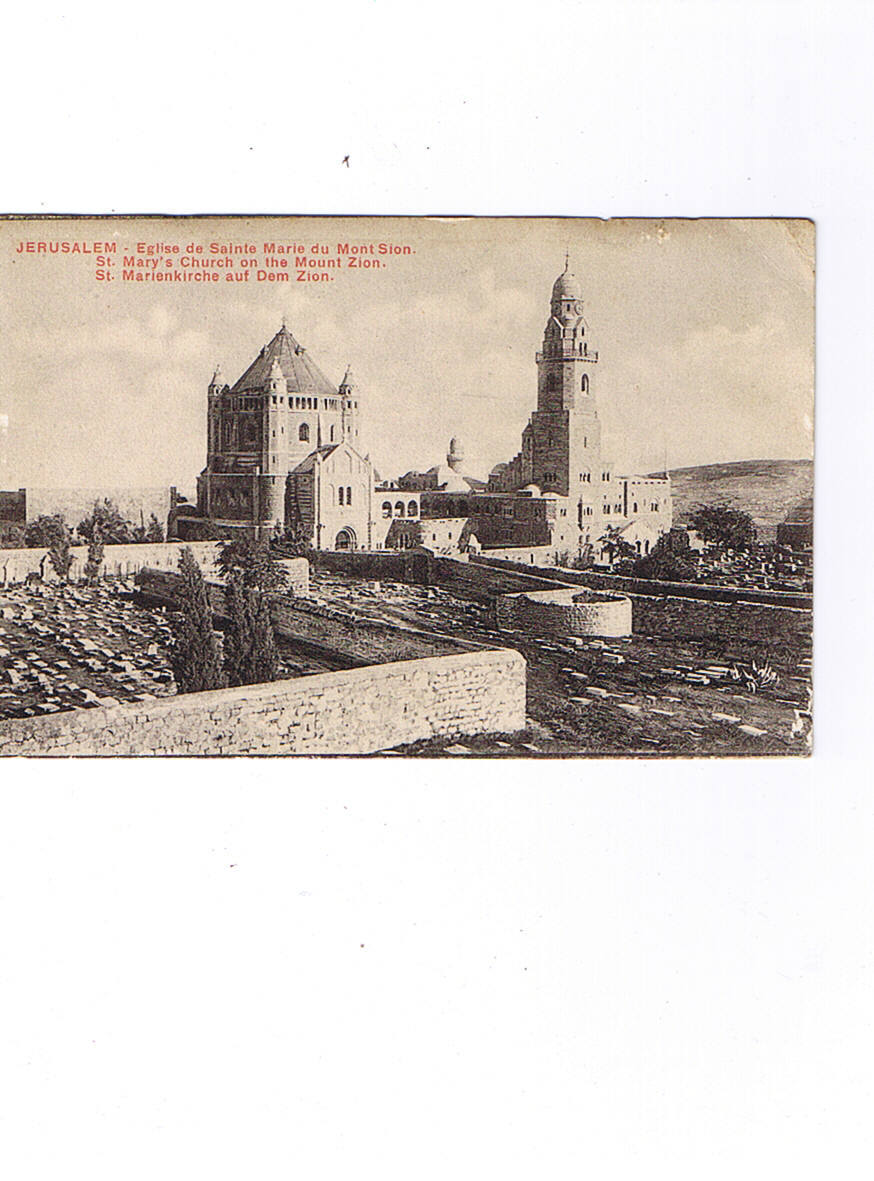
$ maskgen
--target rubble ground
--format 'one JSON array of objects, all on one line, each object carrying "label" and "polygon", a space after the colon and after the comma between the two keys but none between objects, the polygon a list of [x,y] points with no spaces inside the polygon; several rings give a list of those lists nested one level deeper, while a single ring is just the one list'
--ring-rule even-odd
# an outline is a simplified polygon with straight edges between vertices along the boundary
[{"label": "rubble ground", "polygon": [[[68,710],[132,702],[173,695],[177,691],[167,655],[172,637],[170,614],[166,608],[145,605],[135,594],[132,580],[115,580],[86,585],[55,582],[20,584],[0,589],[0,719],[28,717]],[[281,675],[291,677],[324,671],[329,666],[295,652],[279,641]]]},{"label": "rubble ground", "polygon": [[751,689],[754,678],[750,660],[722,644],[708,640],[636,635],[626,639],[552,638],[498,630],[490,610],[441,590],[391,582],[376,582],[313,571],[313,592],[325,599],[385,621],[417,626],[458,639],[516,648],[527,659],[528,729],[524,734],[433,740],[402,748],[402,753],[429,755],[713,755],[806,755],[810,733],[811,653],[809,644],[762,653],[759,664],[769,667],[776,679]]}]

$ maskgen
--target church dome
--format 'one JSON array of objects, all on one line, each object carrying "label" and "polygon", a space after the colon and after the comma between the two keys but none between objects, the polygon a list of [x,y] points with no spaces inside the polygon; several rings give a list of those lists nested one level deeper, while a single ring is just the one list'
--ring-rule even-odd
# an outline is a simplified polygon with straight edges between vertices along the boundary
[{"label": "church dome", "polygon": [[582,299],[582,288],[580,282],[569,269],[569,262],[567,262],[564,272],[556,279],[552,291],[552,302],[568,299]]}]

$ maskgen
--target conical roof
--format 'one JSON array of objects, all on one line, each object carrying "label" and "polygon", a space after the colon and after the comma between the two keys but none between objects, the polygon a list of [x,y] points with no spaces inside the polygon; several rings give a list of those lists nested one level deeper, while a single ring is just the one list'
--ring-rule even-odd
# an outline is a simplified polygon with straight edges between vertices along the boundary
[{"label": "conical roof", "polygon": [[284,377],[288,380],[288,392],[321,395],[336,394],[337,390],[325,376],[284,325],[261,351],[254,361],[232,387],[232,392],[237,393],[264,388],[268,385],[273,364],[277,361]]}]

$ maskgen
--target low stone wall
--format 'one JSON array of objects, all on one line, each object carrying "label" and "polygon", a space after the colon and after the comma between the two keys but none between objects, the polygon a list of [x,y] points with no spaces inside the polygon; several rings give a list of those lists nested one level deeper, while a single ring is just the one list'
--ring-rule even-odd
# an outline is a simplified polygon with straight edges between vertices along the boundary
[{"label": "low stone wall", "polygon": [[384,664],[258,685],[177,696],[151,701],[0,722],[0,755],[164,755],[365,754],[428,738],[517,731],[525,727],[525,661],[516,651],[500,649]]},{"label": "low stone wall", "polygon": [[481,556],[486,559],[505,560],[520,564],[535,566],[548,565],[554,562],[555,548],[549,544],[544,546],[484,547],[481,552]]},{"label": "low stone wall", "polygon": [[729,644],[737,656],[755,658],[765,652],[778,653],[782,650],[808,654],[812,651],[813,612],[809,610],[741,602],[732,604],[702,601],[670,596],[632,596],[635,634],[669,636],[675,639],[711,640],[717,645]]},{"label": "low stone wall", "polygon": [[[545,580],[559,583],[580,585],[603,591],[625,594],[671,596],[729,603],[742,602],[811,609],[813,604],[812,594],[798,592],[769,591],[739,586],[719,586],[688,582],[672,582],[639,578],[593,570],[579,570],[563,567],[538,567],[538,573]],[[496,557],[489,551],[471,559],[474,564],[492,567],[497,570],[523,572],[524,566],[518,561],[509,561]]]},{"label": "low stone wall", "polygon": [[497,625],[502,628],[525,630],[536,634],[614,637],[629,636],[632,631],[632,603],[627,597],[583,591],[573,588],[557,588],[552,590],[500,596],[496,604]]},{"label": "low stone wall", "polygon": [[[105,545],[100,575],[106,577],[127,577],[146,567],[177,570],[183,544],[172,542],[122,545]],[[31,574],[47,581],[55,581],[58,577],[51,564],[46,547],[19,549],[0,549],[0,585],[24,582]],[[207,571],[212,568],[217,551],[216,542],[186,542],[203,569]],[[76,581],[84,577],[84,568],[87,561],[87,546],[72,546],[73,563],[70,573],[70,581]]]}]

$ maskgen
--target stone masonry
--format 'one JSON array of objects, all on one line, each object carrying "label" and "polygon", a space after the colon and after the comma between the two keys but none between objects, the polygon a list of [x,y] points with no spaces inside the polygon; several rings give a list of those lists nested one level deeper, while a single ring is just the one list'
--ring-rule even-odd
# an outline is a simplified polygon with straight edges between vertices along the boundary
[{"label": "stone masonry", "polygon": [[391,663],[251,686],[182,695],[167,699],[15,720],[0,724],[0,755],[164,755],[365,754],[427,738],[516,731],[525,727],[526,664],[519,652],[503,649]]}]

